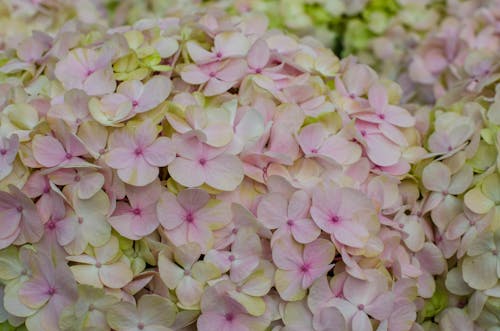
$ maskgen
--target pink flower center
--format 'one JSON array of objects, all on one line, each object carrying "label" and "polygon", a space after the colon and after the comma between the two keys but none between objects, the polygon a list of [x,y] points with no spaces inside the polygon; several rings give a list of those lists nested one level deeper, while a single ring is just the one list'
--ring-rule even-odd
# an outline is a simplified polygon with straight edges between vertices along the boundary
[{"label": "pink flower center", "polygon": [[383,120],[385,119],[385,115],[383,114],[379,114],[378,117]]},{"label": "pink flower center", "polygon": [[139,323],[137,326],[137,327],[139,330],[143,330],[145,326],[144,323]]},{"label": "pink flower center", "polygon": [[134,150],[134,154],[137,156],[139,156],[143,154],[143,152],[142,148],[138,147]]},{"label": "pink flower center", "polygon": [[198,161],[200,165],[204,166],[206,164],[207,160],[204,158],[200,158],[202,159],[198,159],[200,160]]},{"label": "pink flower center", "polygon": [[216,55],[216,57],[220,59],[221,57],[222,59],[223,54],[221,52],[217,52]]},{"label": "pink flower center", "polygon": [[75,121],[76,126],[77,125],[80,125],[82,122],[83,121],[79,118],[78,117]]},{"label": "pink flower center", "polygon": [[48,291],[47,292],[48,295],[54,295],[56,292],[56,288],[54,287],[49,287]]},{"label": "pink flower center", "polygon": [[78,175],[77,174],[74,178],[75,183],[76,182],[79,182],[81,179],[82,178]]},{"label": "pink flower center", "polygon": [[497,249],[493,249],[492,252],[492,253],[494,256],[498,256],[499,253]]},{"label": "pink flower center", "polygon": [[233,228],[231,232],[234,236],[235,235],[238,233],[238,229],[237,228]]},{"label": "pink flower center", "polygon": [[49,186],[45,186],[43,190],[43,194],[44,192],[46,194],[50,192],[50,187]]},{"label": "pink flower center", "polygon": [[142,212],[140,208],[134,208],[132,211],[133,214],[136,215],[141,215]]},{"label": "pink flower center", "polygon": [[95,265],[96,268],[101,268],[102,266],[103,265],[99,262],[96,262]]},{"label": "pink flower center", "polygon": [[190,274],[190,270],[185,270],[184,273],[185,276],[189,276]]},{"label": "pink flower center", "polygon": [[194,219],[194,217],[192,213],[190,212],[186,215],[185,220],[185,221],[189,223],[193,223]]},{"label": "pink flower center", "polygon": [[88,69],[86,73],[86,75],[87,77],[91,75],[96,71],[92,69]]},{"label": "pink flower center", "polygon": [[216,75],[216,73],[214,72],[210,72],[209,75],[209,77],[214,78]]},{"label": "pink flower center", "polygon": [[287,220],[286,224],[291,227],[294,225],[294,221],[290,219],[288,220]]},{"label": "pink flower center", "polygon": [[332,215],[330,218],[330,222],[332,223],[336,223],[340,222],[340,218],[336,215]]},{"label": "pink flower center", "polygon": [[22,206],[18,206],[16,209],[18,213],[22,213],[23,209],[23,207]]},{"label": "pink flower center", "polygon": [[55,222],[51,220],[51,222],[50,220],[47,224],[47,228],[51,230],[54,230],[56,228],[56,224]]},{"label": "pink flower center", "polygon": [[318,153],[318,149],[317,148],[313,148],[312,150],[311,148],[311,153],[315,154]]},{"label": "pink flower center", "polygon": [[349,98],[353,99],[353,100],[357,97],[352,93],[350,93],[349,96]]},{"label": "pink flower center", "polygon": [[310,269],[310,265],[308,264],[304,264],[300,267],[300,271],[303,273],[307,273]]},{"label": "pink flower center", "polygon": [[256,70],[255,68],[255,72],[258,74],[262,73],[262,69],[261,68],[257,68]]},{"label": "pink flower center", "polygon": [[82,224],[84,220],[83,219],[82,217],[78,217],[78,223],[81,224]]},{"label": "pink flower center", "polygon": [[133,100],[132,103],[132,105],[134,108],[138,106],[139,102],[137,100]]},{"label": "pink flower center", "polygon": [[0,154],[2,155],[6,155],[7,151],[6,149],[0,149]]},{"label": "pink flower center", "polygon": [[235,260],[235,256],[233,255],[231,255],[228,257],[229,261],[233,262]]},{"label": "pink flower center", "polygon": [[232,313],[226,313],[225,316],[226,321],[231,322],[234,320],[234,314]]},{"label": "pink flower center", "polygon": [[73,158],[73,155],[70,153],[66,153],[65,157],[68,161],[69,160]]},{"label": "pink flower center", "polygon": [[363,304],[359,304],[357,307],[359,311],[360,309],[360,311],[364,310],[365,306]]},{"label": "pink flower center", "polygon": [[361,130],[360,132],[363,137],[365,137],[367,134],[366,130]]}]

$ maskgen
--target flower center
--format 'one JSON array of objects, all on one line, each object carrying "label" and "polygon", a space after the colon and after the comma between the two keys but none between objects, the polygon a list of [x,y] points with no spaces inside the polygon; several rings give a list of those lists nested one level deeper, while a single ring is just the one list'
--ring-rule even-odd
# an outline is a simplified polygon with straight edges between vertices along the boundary
[{"label": "flower center", "polygon": [[311,153],[315,154],[318,153],[318,149],[317,148],[313,148],[312,150],[311,148]]},{"label": "flower center", "polygon": [[101,268],[102,266],[103,265],[99,262],[96,262],[95,265],[96,268]]},{"label": "flower center", "polygon": [[192,213],[188,213],[185,218],[185,221],[189,223],[193,223],[194,219],[194,217]]},{"label": "flower center", "polygon": [[221,57],[222,59],[223,54],[221,52],[217,52],[216,55],[216,57],[220,59]]},{"label": "flower center", "polygon": [[199,161],[199,164],[203,166],[205,165],[207,161],[206,160],[205,158],[201,158]]},{"label": "flower center", "polygon": [[73,155],[70,153],[66,153],[65,158],[68,160],[72,159]]},{"label": "flower center", "polygon": [[145,327],[146,326],[142,323],[139,323],[137,326],[139,330],[143,330]]},{"label": "flower center", "polygon": [[262,69],[261,68],[257,68],[256,70],[255,68],[255,72],[258,74],[262,73]]},{"label": "flower center", "polygon": [[287,220],[286,224],[291,227],[294,225],[294,221],[290,219],[288,220]]},{"label": "flower center", "polygon": [[23,209],[23,207],[22,206],[18,206],[16,209],[18,213],[22,213]]},{"label": "flower center", "polygon": [[336,215],[332,215],[330,218],[330,222],[332,223],[336,223],[340,222],[340,218]]},{"label": "flower center", "polygon": [[365,306],[363,304],[359,304],[357,307],[359,311],[360,309],[360,311],[364,310]]},{"label": "flower center", "polygon": [[143,154],[143,152],[142,148],[139,147],[134,150],[134,154],[137,156],[139,156]]},{"label": "flower center", "polygon": [[78,219],[77,219],[79,224],[82,224],[83,222],[84,221],[82,217],[78,217]]},{"label": "flower center", "polygon": [[56,223],[52,220],[47,223],[47,228],[50,230],[54,230],[56,226]]},{"label": "flower center", "polygon": [[234,320],[234,314],[232,313],[226,313],[225,316],[226,321],[231,322]]},{"label": "flower center", "polygon": [[303,273],[307,273],[309,271],[310,267],[310,265],[308,264],[304,264],[300,267],[300,271]]},{"label": "flower center", "polygon": [[44,192],[46,194],[50,192],[50,187],[49,186],[45,186],[43,190],[43,194]]},{"label": "flower center", "polygon": [[132,103],[132,105],[134,108],[138,106],[139,102],[137,100],[133,100]]},{"label": "flower center", "polygon": [[190,274],[190,270],[185,270],[184,273],[185,276],[189,276]]},{"label": "flower center", "polygon": [[494,256],[498,256],[499,253],[497,249],[493,249],[492,252],[492,253]]},{"label": "flower center", "polygon": [[378,117],[383,120],[385,119],[385,114],[379,114]]},{"label": "flower center", "polygon": [[0,154],[2,155],[6,155],[7,151],[6,149],[0,149]]},{"label": "flower center", "polygon": [[213,78],[216,76],[216,73],[214,72],[210,72],[209,75],[212,79]]},{"label": "flower center", "polygon": [[75,183],[76,182],[79,182],[81,179],[82,178],[78,175],[77,174],[74,178]]},{"label": "flower center", "polygon": [[56,292],[56,288],[54,287],[50,287],[47,292],[48,295],[54,295]]},{"label": "flower center", "polygon": [[229,261],[233,262],[235,260],[235,256],[233,255],[231,255],[228,257]]},{"label": "flower center", "polygon": [[140,208],[134,208],[132,211],[133,214],[136,215],[141,215],[142,212]]}]

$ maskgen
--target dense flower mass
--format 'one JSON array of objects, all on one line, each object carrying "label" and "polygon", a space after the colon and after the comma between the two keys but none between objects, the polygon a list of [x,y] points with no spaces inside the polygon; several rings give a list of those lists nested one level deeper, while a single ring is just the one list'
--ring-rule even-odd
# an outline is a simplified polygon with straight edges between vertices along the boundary
[{"label": "dense flower mass", "polygon": [[[6,12],[6,29],[0,32],[0,324],[2,330],[53,331],[191,331],[339,331],[496,331],[500,322],[500,177],[499,169],[500,115],[498,1],[437,1],[232,1],[209,4],[192,1],[167,5],[161,1],[8,1],[0,2],[0,13]],[[341,58],[308,34],[315,34],[330,47],[358,55]],[[302,35],[298,36],[272,27],[286,28]],[[317,21],[316,30],[303,29]]]}]

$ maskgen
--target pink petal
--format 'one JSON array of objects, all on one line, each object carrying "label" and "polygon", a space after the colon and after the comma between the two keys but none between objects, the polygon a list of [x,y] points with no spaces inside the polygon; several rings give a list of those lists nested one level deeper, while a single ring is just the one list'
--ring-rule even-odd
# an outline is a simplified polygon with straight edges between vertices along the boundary
[{"label": "pink petal", "polygon": [[58,165],[66,159],[66,152],[63,147],[61,143],[56,139],[50,136],[45,136],[37,135],[33,140],[32,144],[33,148],[33,154],[36,160],[41,164],[46,167],[53,167]]},{"label": "pink petal", "polygon": [[275,193],[271,193],[264,196],[259,204],[257,211],[257,215],[260,221],[262,221],[263,225],[270,229],[274,229],[278,228],[281,224],[286,223],[287,219],[287,201],[281,194]]},{"label": "pink petal", "polygon": [[265,67],[269,60],[270,56],[270,52],[266,42],[262,39],[258,39],[252,46],[249,51],[247,58],[248,64],[251,68],[256,69],[261,69]]},{"label": "pink petal", "polygon": [[388,104],[388,99],[386,90],[382,85],[378,84],[374,84],[369,90],[368,93],[368,97],[370,104],[374,110],[378,113],[384,113],[385,109],[385,108]]},{"label": "pink petal", "polygon": [[367,144],[366,151],[368,156],[372,162],[378,165],[383,166],[389,166],[397,163],[401,155],[399,147],[380,134],[372,134],[367,138],[366,143]]},{"label": "pink petal", "polygon": [[183,80],[187,83],[197,85],[202,84],[206,82],[210,79],[210,76],[201,70],[198,66],[194,65],[188,65],[183,68],[183,69],[180,74],[182,79]]},{"label": "pink petal", "polygon": [[133,165],[130,167],[118,169],[117,173],[119,178],[125,182],[131,185],[138,186],[144,186],[149,184],[157,178],[159,173],[159,169],[150,165],[145,161],[143,157],[137,157],[134,161]]},{"label": "pink petal", "polygon": [[166,137],[159,137],[154,143],[147,147],[144,151],[144,157],[147,162],[153,166],[162,167],[166,166],[175,159],[175,151],[172,143],[170,139]]},{"label": "pink petal", "polygon": [[120,169],[125,168],[132,167],[136,156],[131,149],[121,148],[116,148],[110,150],[105,156],[105,161],[108,166],[115,169]]},{"label": "pink petal", "polygon": [[177,202],[177,198],[170,192],[167,191],[162,193],[157,205],[157,214],[160,222],[168,231],[175,228],[184,222],[184,218],[186,213],[185,209]]},{"label": "pink petal", "polygon": [[98,95],[102,95],[109,94],[114,92],[116,87],[116,82],[113,76],[113,70],[109,67],[104,69],[98,70],[91,75],[85,80],[83,84],[83,88],[87,94],[91,96]]},{"label": "pink petal", "polygon": [[308,219],[302,219],[294,221],[294,226],[291,227],[291,231],[294,238],[297,242],[305,244],[311,242],[316,239],[320,235],[321,231],[315,224],[312,220]]},{"label": "pink petal", "polygon": [[239,158],[233,155],[225,154],[207,162],[203,168],[203,171],[205,175],[205,182],[212,187],[220,190],[227,191],[235,190],[242,181],[244,176],[243,166]]},{"label": "pink petal", "polygon": [[171,177],[176,181],[182,185],[189,187],[196,187],[202,185],[205,181],[205,168],[196,161],[189,160],[181,157],[177,157],[176,159],[171,162],[168,166],[168,171]]}]

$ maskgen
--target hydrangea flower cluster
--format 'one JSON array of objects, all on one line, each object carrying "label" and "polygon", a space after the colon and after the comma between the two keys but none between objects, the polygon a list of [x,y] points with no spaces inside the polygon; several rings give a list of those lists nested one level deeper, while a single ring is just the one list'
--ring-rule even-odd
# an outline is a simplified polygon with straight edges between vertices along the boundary
[{"label": "hydrangea flower cluster", "polygon": [[[204,10],[195,2],[168,10],[178,15],[135,21],[132,3],[106,3],[113,16],[107,16],[100,2],[84,3],[93,10],[71,12],[79,18],[63,24],[54,13],[41,11],[50,3],[30,1],[36,17],[43,14],[60,23],[53,33],[35,32],[23,41],[17,35],[0,55],[0,325],[5,330],[49,331],[101,330],[106,331],[336,330],[385,331],[463,330],[494,331],[500,323],[500,190],[499,160],[500,88],[495,87],[499,71],[495,53],[470,53],[457,67],[468,72],[435,89],[436,107],[401,105],[407,91],[351,56],[341,59],[315,39],[268,29],[268,17],[252,12],[230,17],[226,4]],[[377,2],[331,2],[351,6],[349,13],[379,9]],[[478,22],[473,31],[486,30],[484,38],[490,41],[498,36]],[[433,80],[441,84],[450,63]],[[305,8],[315,15],[319,7],[308,4]],[[465,35],[478,42],[484,37]],[[129,19],[133,24],[115,26]]]}]

